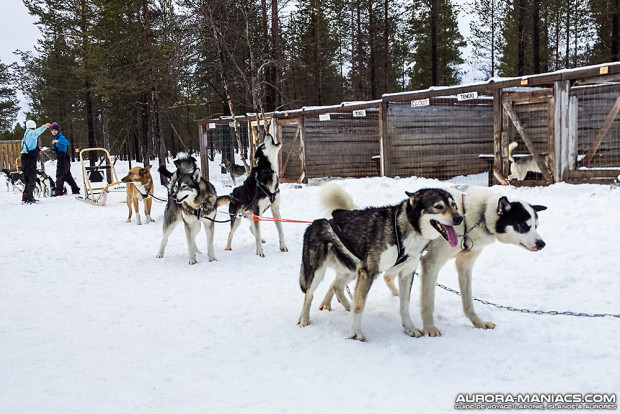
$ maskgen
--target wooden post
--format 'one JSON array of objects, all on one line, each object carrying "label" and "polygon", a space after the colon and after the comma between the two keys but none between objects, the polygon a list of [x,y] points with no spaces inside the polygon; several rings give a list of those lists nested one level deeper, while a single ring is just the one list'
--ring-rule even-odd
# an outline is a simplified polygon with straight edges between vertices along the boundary
[{"label": "wooden post", "polygon": [[[494,161],[492,170],[494,169],[499,172],[503,171],[502,164],[501,140],[502,136],[502,116],[503,112],[502,105],[502,90],[499,88],[495,88],[493,92],[494,125]],[[494,174],[489,174],[489,186],[494,183],[493,179],[494,177],[501,183]]]},{"label": "wooden post", "polygon": [[201,170],[202,168],[201,174],[203,178],[209,180],[210,176],[209,165],[209,160],[207,148],[208,144],[208,136],[206,132],[208,127],[207,125],[203,126],[204,125],[199,125],[199,137],[201,160]]},{"label": "wooden post", "polygon": [[390,153],[389,149],[388,122],[387,120],[388,116],[388,103],[386,100],[382,100],[379,110],[379,127],[380,149],[380,176],[391,176],[391,164],[389,155]]},{"label": "wooden post", "polygon": [[578,100],[576,96],[572,96],[569,100],[569,109],[568,144],[568,167],[569,171],[577,168],[577,158],[578,130],[578,113],[579,107]]},{"label": "wooden post", "polygon": [[554,129],[554,151],[549,153],[553,156],[555,171],[555,181],[557,182],[566,180],[569,162],[568,152],[569,148],[568,144],[569,138],[569,101],[570,81],[558,81],[554,83],[554,117],[553,121]]},{"label": "wooden post", "polygon": [[305,139],[305,117],[302,115],[300,118],[299,126],[300,128],[300,151],[301,171],[301,175],[299,181],[303,183],[308,183],[308,175],[306,169],[306,162]]}]

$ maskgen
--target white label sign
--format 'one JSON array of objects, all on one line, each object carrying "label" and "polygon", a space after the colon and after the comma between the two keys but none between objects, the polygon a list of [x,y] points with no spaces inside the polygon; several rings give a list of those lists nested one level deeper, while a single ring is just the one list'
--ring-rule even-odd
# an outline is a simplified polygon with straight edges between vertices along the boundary
[{"label": "white label sign", "polygon": [[411,101],[411,107],[416,107],[429,106],[430,104],[430,99],[428,98],[423,99],[415,100]]},{"label": "white label sign", "polygon": [[322,121],[326,121],[330,120],[330,114],[319,114],[319,120]]},{"label": "white label sign", "polygon": [[216,124],[214,123],[209,123],[208,125],[209,129],[214,129],[216,128]]},{"label": "white label sign", "polygon": [[477,99],[478,97],[478,93],[476,92],[470,92],[466,93],[458,94],[457,97],[458,101],[462,101],[466,100]]},{"label": "white label sign", "polygon": [[354,110],[353,113],[353,117],[366,117],[366,111],[364,110]]}]

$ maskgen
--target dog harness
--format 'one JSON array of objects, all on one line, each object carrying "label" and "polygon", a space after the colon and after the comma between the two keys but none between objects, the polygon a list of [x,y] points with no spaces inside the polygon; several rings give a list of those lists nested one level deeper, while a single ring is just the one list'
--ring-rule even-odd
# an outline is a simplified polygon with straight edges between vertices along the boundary
[{"label": "dog harness", "polygon": [[273,193],[269,191],[269,189],[259,182],[258,177],[258,172],[256,172],[255,175],[255,179],[257,188],[261,190],[267,197],[269,200],[271,204],[273,204],[276,198],[278,192],[279,193],[280,192],[279,187],[279,179],[276,183],[275,191]]},{"label": "dog harness", "polygon": [[[464,227],[466,230],[464,234],[458,237],[462,238],[461,245],[461,249],[465,251],[471,250],[474,246],[473,240],[469,236],[472,230],[478,227],[485,222],[486,216],[484,212],[482,214],[480,218],[476,224],[472,227],[468,229],[465,221],[465,215],[466,211],[465,202],[465,193],[462,193],[463,215],[462,214]],[[489,235],[495,234],[491,232],[485,224],[485,229]],[[467,246],[467,240],[471,241],[471,246]]]},{"label": "dog harness", "polygon": [[[403,240],[401,231],[397,221],[400,213],[400,209],[394,216],[394,229],[396,241],[397,251],[397,258],[394,266],[401,264],[409,258],[409,255],[406,253]],[[362,261],[362,258],[355,251],[348,242],[342,230],[334,218],[327,220],[334,232],[346,249],[350,251],[358,260]]]}]

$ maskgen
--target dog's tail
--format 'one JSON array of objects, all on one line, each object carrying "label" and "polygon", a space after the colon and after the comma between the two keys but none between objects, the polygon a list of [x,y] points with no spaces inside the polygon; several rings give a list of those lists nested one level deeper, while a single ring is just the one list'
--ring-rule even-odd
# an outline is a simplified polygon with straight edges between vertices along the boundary
[{"label": "dog's tail", "polygon": [[228,196],[219,196],[217,197],[216,208],[230,204],[230,196],[226,195]]},{"label": "dog's tail", "polygon": [[513,150],[518,146],[518,144],[517,142],[513,142],[509,145],[508,158],[509,160],[514,163],[515,161],[512,155]]},{"label": "dog's tail", "polygon": [[349,194],[338,185],[334,183],[330,183],[323,186],[321,195],[322,197],[322,202],[328,213],[330,213],[338,209],[351,210],[358,209]]}]

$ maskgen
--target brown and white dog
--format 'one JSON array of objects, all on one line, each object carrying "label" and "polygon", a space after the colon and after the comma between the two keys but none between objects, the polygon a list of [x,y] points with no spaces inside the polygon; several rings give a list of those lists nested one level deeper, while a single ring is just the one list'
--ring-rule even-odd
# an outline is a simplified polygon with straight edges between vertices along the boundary
[{"label": "brown and white dog", "polygon": [[132,202],[136,213],[138,226],[142,224],[139,212],[139,201],[144,200],[144,211],[146,218],[146,223],[153,222],[155,221],[150,217],[153,191],[153,181],[150,173],[151,165],[149,165],[145,168],[138,166],[131,169],[127,175],[121,181],[127,184],[127,197],[126,202],[129,209],[129,214],[127,222],[131,222],[132,216]]}]

